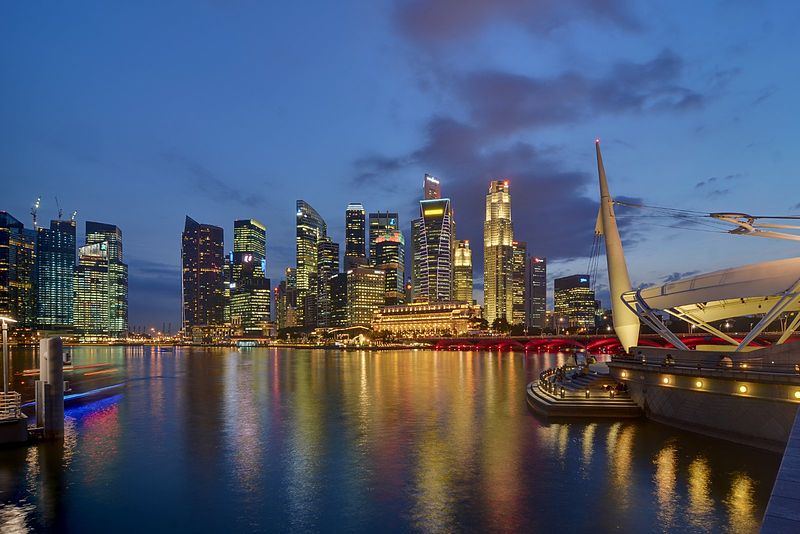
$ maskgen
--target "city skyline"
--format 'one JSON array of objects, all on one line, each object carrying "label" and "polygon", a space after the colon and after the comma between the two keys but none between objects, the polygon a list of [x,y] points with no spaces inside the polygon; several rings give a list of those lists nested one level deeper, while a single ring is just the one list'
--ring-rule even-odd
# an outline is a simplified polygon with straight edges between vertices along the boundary
[{"label": "city skyline", "polygon": [[[307,12],[290,5],[274,12],[263,6],[245,17],[234,8],[218,6],[132,6],[122,15],[102,5],[90,13],[75,6],[10,5],[0,38],[5,48],[17,51],[0,60],[13,83],[0,88],[0,108],[5,118],[1,148],[5,209],[30,228],[29,206],[41,195],[40,221],[45,227],[58,211],[55,195],[68,212],[77,208],[79,228],[86,220],[109,221],[125,229],[130,282],[130,324],[180,322],[180,261],[175,238],[187,212],[233,236],[232,220],[256,218],[268,226],[268,276],[276,286],[287,266],[294,265],[292,201],[304,197],[330,223],[329,234],[344,247],[342,210],[349,202],[360,201],[367,211],[396,210],[404,223],[418,216],[418,177],[427,172],[441,178],[452,201],[459,238],[474,242],[473,265],[482,265],[481,221],[466,214],[480,212],[486,182],[508,177],[515,194],[515,236],[528,243],[529,253],[549,258],[548,278],[585,271],[596,209],[592,139],[602,137],[609,179],[616,195],[650,204],[708,211],[746,211],[762,214],[798,213],[798,199],[777,197],[775,190],[792,190],[798,159],[793,150],[796,73],[776,66],[791,65],[798,6],[777,1],[759,5],[671,3],[553,6],[534,3],[518,17],[507,2],[492,3],[457,21],[425,11],[421,4],[385,2],[364,11],[347,2],[338,7],[353,15],[349,22],[331,29],[323,24],[334,8],[321,4]],[[622,227],[633,285],[654,284],[681,274],[717,269],[741,256],[785,257],[792,251],[784,244],[630,223]],[[318,38],[288,47],[290,29],[311,24]],[[98,35],[82,31],[88,23],[109,29],[100,47]],[[144,48],[128,46],[143,30],[150,36]],[[210,53],[200,39],[212,39],[220,45]],[[346,63],[351,76],[345,81],[335,75]],[[482,289],[481,271],[475,270],[476,296]],[[185,28],[172,28],[175,16],[185,20]],[[328,43],[322,55],[310,41]],[[703,29],[716,21],[711,38]],[[654,250],[666,252],[656,264]]]}]

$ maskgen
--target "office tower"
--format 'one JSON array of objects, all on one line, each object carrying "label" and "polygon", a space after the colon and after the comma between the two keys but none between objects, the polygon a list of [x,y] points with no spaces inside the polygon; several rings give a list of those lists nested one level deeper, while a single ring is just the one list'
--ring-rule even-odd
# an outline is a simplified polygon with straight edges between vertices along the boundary
[{"label": "office tower", "polygon": [[348,274],[345,272],[341,272],[332,276],[330,280],[331,292],[331,311],[330,326],[335,327],[345,327],[349,326],[348,321]]},{"label": "office tower", "polygon": [[385,297],[384,304],[388,306],[405,303],[404,285],[405,273],[404,267],[405,259],[405,243],[402,233],[398,230],[387,230],[375,240],[375,264],[374,268],[383,271],[385,275]]},{"label": "office tower", "polygon": [[234,248],[232,258],[230,293],[230,324],[238,335],[266,336],[271,317],[271,303],[270,282],[266,275],[266,227],[255,219],[234,220]]},{"label": "office tower", "polygon": [[398,214],[395,212],[377,212],[375,213],[370,213],[368,217],[369,245],[369,265],[374,267],[376,264],[375,260],[376,252],[376,241],[378,237],[383,235],[387,232],[396,230],[400,230]]},{"label": "office tower", "polygon": [[73,313],[75,330],[81,339],[88,341],[99,341],[113,339],[123,339],[127,336],[128,326],[128,269],[123,260],[122,231],[117,227],[109,224],[86,221],[86,244],[79,248],[78,261],[74,275],[74,298]]},{"label": "office tower", "polygon": [[296,212],[296,282],[298,322],[301,326],[312,327],[316,326],[317,272],[317,250],[318,242],[327,235],[327,226],[324,220],[311,205],[302,200],[298,200]]},{"label": "office tower", "polygon": [[358,326],[371,327],[373,317],[375,312],[384,306],[385,294],[385,274],[381,270],[364,267],[357,267],[347,271],[347,326]]},{"label": "office tower", "polygon": [[579,331],[589,331],[595,328],[595,314],[596,308],[594,292],[591,288],[589,275],[575,275],[554,279],[554,304],[556,319],[559,323],[559,330],[563,331],[565,327]]},{"label": "office tower", "polygon": [[33,230],[25,229],[22,223],[5,211],[0,211],[0,315],[8,316],[16,320],[14,333],[17,334],[23,331],[30,335],[36,323],[35,266],[35,234]]},{"label": "office tower", "polygon": [[221,227],[200,223],[187,216],[185,222],[185,228],[182,235],[182,323],[186,335],[194,326],[224,326],[224,233]]},{"label": "office tower", "polygon": [[366,225],[364,207],[359,203],[352,203],[347,206],[346,213],[346,229],[345,242],[344,269],[348,270],[357,266],[363,266],[367,265],[365,236],[366,234],[365,223]]},{"label": "office tower", "polygon": [[319,287],[318,310],[318,319],[317,324],[321,327],[328,327],[333,326],[331,319],[332,312],[331,291],[331,279],[334,275],[339,273],[339,244],[332,241],[328,236],[319,241],[318,246],[318,279]]},{"label": "office tower", "polygon": [[527,309],[528,326],[532,328],[537,328],[544,330],[546,322],[547,283],[546,266],[546,259],[538,257],[530,257],[528,270]]},{"label": "office tower", "polygon": [[473,301],[473,273],[471,251],[469,241],[465,240],[457,240],[455,245],[454,266],[454,300],[471,304]]},{"label": "office tower", "polygon": [[484,228],[484,300],[485,318],[491,326],[496,319],[505,319],[511,325],[513,318],[513,235],[511,216],[511,199],[508,181],[491,181],[487,195]]},{"label": "office tower", "polygon": [[224,307],[223,322],[226,326],[231,324],[231,290],[235,285],[233,279],[233,253],[232,251],[224,256],[223,273],[223,289]]},{"label": "office tower", "polygon": [[412,220],[412,273],[414,302],[439,302],[452,300],[453,288],[453,235],[452,212],[450,199],[441,197],[441,189],[437,179],[426,174],[424,185],[425,199],[420,201],[420,218]]},{"label": "office tower", "polygon": [[52,220],[49,228],[40,227],[36,228],[36,281],[37,327],[41,330],[67,330],[73,328],[74,282],[73,278],[75,266],[76,236],[76,226],[75,221]]},{"label": "office tower", "polygon": [[526,242],[516,241],[512,241],[512,317],[511,324],[527,326],[527,303],[528,299],[527,288],[528,273],[527,246]]},{"label": "office tower", "polygon": [[296,278],[296,270],[291,267],[287,267],[285,271],[285,279],[280,282],[279,286],[275,288],[276,318],[277,325],[279,329],[289,328],[297,326],[297,301]]}]

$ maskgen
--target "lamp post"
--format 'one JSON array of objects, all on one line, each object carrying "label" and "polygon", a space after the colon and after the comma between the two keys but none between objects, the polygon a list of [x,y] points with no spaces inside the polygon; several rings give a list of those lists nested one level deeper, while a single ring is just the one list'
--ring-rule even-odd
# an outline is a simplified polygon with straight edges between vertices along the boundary
[{"label": "lamp post", "polygon": [[9,365],[8,356],[8,323],[16,323],[17,321],[9,317],[0,316],[0,321],[2,321],[2,331],[3,353],[3,393],[8,395],[8,369]]}]

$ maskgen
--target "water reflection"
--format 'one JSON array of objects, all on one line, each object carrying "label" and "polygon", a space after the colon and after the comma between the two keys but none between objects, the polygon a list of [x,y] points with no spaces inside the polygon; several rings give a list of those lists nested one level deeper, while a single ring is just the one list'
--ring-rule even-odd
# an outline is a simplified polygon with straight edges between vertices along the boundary
[{"label": "water reflection", "polygon": [[688,483],[688,505],[687,510],[690,524],[698,530],[705,531],[711,531],[715,530],[715,525],[713,519],[714,504],[711,496],[710,479],[711,472],[708,461],[705,457],[699,456],[690,463],[688,470],[689,474]]},{"label": "water reflection", "polygon": [[658,524],[664,531],[668,531],[674,526],[675,516],[677,512],[677,495],[675,491],[676,487],[677,473],[676,459],[677,453],[674,444],[667,444],[657,455],[654,461],[656,467],[656,471],[654,475],[655,491],[658,505]]},{"label": "water reflection", "polygon": [[735,473],[731,484],[730,491],[724,502],[729,511],[728,532],[756,532],[759,527],[760,515],[756,514],[754,499],[754,482],[752,478],[746,474],[742,473]]}]

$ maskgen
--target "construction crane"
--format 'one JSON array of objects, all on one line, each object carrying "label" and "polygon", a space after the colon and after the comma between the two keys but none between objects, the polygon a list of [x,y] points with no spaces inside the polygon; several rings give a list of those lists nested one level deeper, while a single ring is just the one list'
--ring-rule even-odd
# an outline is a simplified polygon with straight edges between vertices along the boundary
[{"label": "construction crane", "polygon": [[61,220],[63,215],[63,211],[58,200],[57,196],[56,195],[55,200],[58,210],[58,218],[59,222]]},{"label": "construction crane", "polygon": [[38,224],[37,220],[38,212],[40,205],[40,201],[41,201],[40,197],[37,197],[37,198],[31,209],[32,220],[34,229],[37,228],[37,224]]}]

